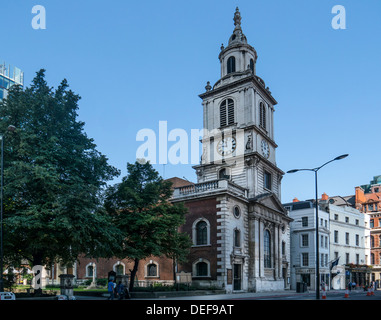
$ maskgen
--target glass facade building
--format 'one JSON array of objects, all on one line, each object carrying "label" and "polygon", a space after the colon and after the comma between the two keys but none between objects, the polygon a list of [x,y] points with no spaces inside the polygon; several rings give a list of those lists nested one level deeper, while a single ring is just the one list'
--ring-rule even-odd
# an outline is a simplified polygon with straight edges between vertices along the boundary
[{"label": "glass facade building", "polygon": [[5,63],[0,63],[0,100],[6,98],[8,90],[12,85],[17,84],[24,86],[23,85],[24,79],[24,75],[22,71],[18,68]]}]

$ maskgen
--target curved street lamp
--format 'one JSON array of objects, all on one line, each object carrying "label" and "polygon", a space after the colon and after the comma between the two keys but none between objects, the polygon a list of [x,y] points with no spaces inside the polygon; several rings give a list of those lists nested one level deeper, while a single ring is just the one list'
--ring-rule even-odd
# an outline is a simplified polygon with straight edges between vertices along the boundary
[{"label": "curved street lamp", "polygon": [[318,167],[309,169],[295,169],[287,171],[287,173],[294,173],[300,171],[311,171],[315,172],[315,205],[316,211],[315,215],[316,233],[316,299],[319,300],[320,298],[320,282],[319,261],[319,246],[318,217],[318,196],[317,177],[317,173],[321,168],[330,163],[334,161],[339,160],[346,158],[349,154],[343,154],[329,161]]}]

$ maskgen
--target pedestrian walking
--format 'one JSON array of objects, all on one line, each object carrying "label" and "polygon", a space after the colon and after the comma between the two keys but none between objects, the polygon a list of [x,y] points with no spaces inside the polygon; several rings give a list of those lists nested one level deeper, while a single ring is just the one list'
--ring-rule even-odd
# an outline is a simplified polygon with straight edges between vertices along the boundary
[{"label": "pedestrian walking", "polygon": [[348,288],[350,292],[352,288],[352,282],[350,281],[348,285]]},{"label": "pedestrian walking", "polygon": [[115,294],[115,283],[114,283],[115,281],[110,280],[108,284],[108,289],[109,295],[108,300],[114,300]]},{"label": "pedestrian walking", "polygon": [[120,280],[116,288],[117,289],[116,292],[117,290],[118,299],[121,300],[125,297],[124,296],[125,291],[123,283]]}]

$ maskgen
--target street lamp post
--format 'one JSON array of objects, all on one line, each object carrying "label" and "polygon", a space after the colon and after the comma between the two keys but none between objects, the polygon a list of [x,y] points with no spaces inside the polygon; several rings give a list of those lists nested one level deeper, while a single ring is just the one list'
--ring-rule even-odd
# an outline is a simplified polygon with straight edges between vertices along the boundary
[{"label": "street lamp post", "polygon": [[329,163],[334,161],[339,160],[346,158],[349,154],[346,154],[339,156],[329,161],[318,167],[310,169],[295,169],[287,171],[287,173],[294,173],[300,171],[313,171],[315,174],[315,213],[316,235],[316,269],[316,299],[319,300],[320,298],[320,279],[319,258],[319,236],[318,225],[319,221],[318,214],[318,192],[317,173],[320,169]]}]

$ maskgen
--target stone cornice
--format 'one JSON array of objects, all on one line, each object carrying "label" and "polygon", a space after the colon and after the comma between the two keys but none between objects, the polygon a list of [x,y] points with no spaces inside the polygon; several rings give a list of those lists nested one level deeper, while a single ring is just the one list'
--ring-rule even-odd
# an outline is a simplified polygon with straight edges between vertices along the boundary
[{"label": "stone cornice", "polygon": [[217,88],[213,87],[213,89],[199,95],[200,98],[203,99],[207,98],[216,94],[246,83],[250,83],[251,82],[255,84],[257,89],[261,91],[271,102],[274,106],[278,103],[277,102],[273,96],[271,94],[258,79],[250,70],[249,70],[242,72],[238,72],[230,74],[219,80],[217,83],[223,79],[234,76],[235,75],[242,75],[247,74],[248,76],[229,83]]}]

